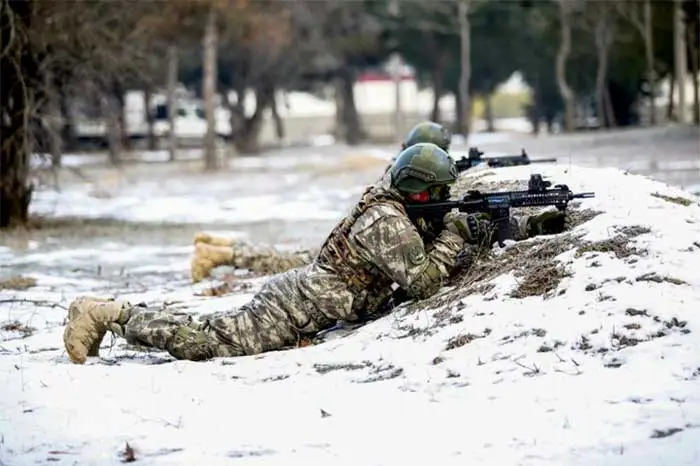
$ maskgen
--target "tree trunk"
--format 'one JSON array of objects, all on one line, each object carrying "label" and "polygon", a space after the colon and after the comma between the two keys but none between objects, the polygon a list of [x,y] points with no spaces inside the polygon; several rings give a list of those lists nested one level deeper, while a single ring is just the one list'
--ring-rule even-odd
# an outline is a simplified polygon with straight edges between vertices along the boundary
[{"label": "tree trunk", "polygon": [[607,85],[604,92],[605,102],[605,116],[607,127],[612,128],[617,127],[616,119],[613,106],[609,88]]},{"label": "tree trunk", "polygon": [[43,119],[48,135],[49,148],[51,156],[51,163],[53,168],[58,168],[61,166],[62,146],[61,136],[62,130],[62,115],[59,94],[53,74],[50,70],[46,70],[44,78],[44,93],[46,100],[46,114]]},{"label": "tree trunk", "polygon": [[210,7],[208,14],[203,42],[203,51],[204,59],[203,68],[204,72],[203,87],[203,93],[207,127],[204,144],[205,148],[205,170],[216,170],[219,166],[218,160],[216,134],[215,105],[217,70],[217,44],[218,40],[216,22],[216,12],[213,7]]},{"label": "tree trunk", "polygon": [[391,58],[392,77],[394,88],[394,101],[395,101],[393,118],[394,136],[395,141],[399,142],[403,140],[403,117],[401,92],[402,82],[402,61],[401,56],[396,52]]},{"label": "tree trunk", "polygon": [[649,88],[650,125],[654,127],[657,123],[655,96],[656,84],[654,56],[654,52],[652,19],[651,0],[644,0],[644,41],[647,71],[647,77]]},{"label": "tree trunk", "polygon": [[0,147],[0,228],[26,223],[33,187],[29,182],[29,168],[31,149],[28,135],[29,111],[36,88],[36,80],[38,73],[36,60],[29,47],[27,33],[31,20],[31,1],[9,2],[2,0],[4,4],[0,8],[0,41],[4,53],[0,57],[0,71],[3,83],[0,87],[0,133],[2,140]]},{"label": "tree trunk", "polygon": [[671,73],[670,77],[669,100],[668,100],[666,112],[666,117],[668,121],[675,121],[675,111],[674,98],[676,83],[675,73]]},{"label": "tree trunk", "polygon": [[609,128],[609,123],[606,117],[607,116],[606,105],[606,85],[607,63],[607,52],[603,47],[598,47],[598,60],[596,76],[596,102],[597,114],[601,127]]},{"label": "tree trunk", "polygon": [[148,150],[152,151],[156,149],[156,140],[154,130],[154,117],[153,112],[151,108],[152,98],[152,91],[150,85],[147,85],[144,91],[144,116],[146,120],[147,124],[147,130]]},{"label": "tree trunk", "polygon": [[494,118],[492,106],[492,94],[491,93],[484,95],[485,111],[485,118],[487,126],[487,133],[491,133],[495,132]]},{"label": "tree trunk", "polygon": [[557,85],[563,101],[565,110],[564,121],[564,131],[573,131],[575,128],[575,96],[566,79],[566,64],[571,51],[571,15],[569,7],[568,0],[557,0],[559,7],[559,14],[561,25],[561,40],[556,59],[556,73]]},{"label": "tree trunk", "polygon": [[346,141],[347,128],[343,119],[344,109],[344,105],[342,91],[342,81],[340,77],[333,78],[333,84],[335,107],[335,117],[333,133],[336,139]]},{"label": "tree trunk", "polygon": [[454,125],[453,132],[457,133],[464,125],[464,117],[465,119],[464,109],[459,91],[454,93],[455,103],[455,120]]},{"label": "tree trunk", "polygon": [[168,132],[167,138],[168,142],[167,145],[169,153],[169,161],[175,161],[178,146],[178,142],[175,119],[177,114],[177,109],[176,88],[178,80],[178,50],[176,45],[172,44],[168,46],[167,55],[167,73],[166,80],[167,94],[166,98],[167,102]]},{"label": "tree trunk", "polygon": [[685,28],[683,17],[682,0],[675,0],[674,13],[674,54],[675,74],[677,81],[678,98],[677,111],[677,121],[681,123],[686,123],[686,95],[685,90],[687,66],[686,59]]},{"label": "tree trunk", "polygon": [[609,98],[607,82],[607,78],[610,50],[614,42],[615,30],[615,25],[613,11],[611,11],[610,4],[601,2],[595,5],[594,16],[594,23],[593,31],[597,53],[596,94],[597,114],[601,127],[609,128],[613,126],[611,111],[612,106]]},{"label": "tree trunk", "polygon": [[695,18],[694,22],[689,24],[692,28],[687,26],[687,42],[689,46],[690,71],[693,84],[693,123],[696,125],[700,125],[700,92],[698,74],[699,70],[698,55],[700,51],[700,34],[698,33],[700,29],[700,18]]},{"label": "tree trunk", "polygon": [[459,0],[458,7],[458,19],[460,30],[460,75],[459,84],[460,104],[463,108],[463,118],[458,132],[467,139],[470,131],[471,117],[471,103],[469,93],[469,85],[471,74],[471,52],[469,12],[470,4],[471,0]]},{"label": "tree trunk", "polygon": [[119,121],[118,123],[120,143],[121,147],[127,150],[131,149],[131,141],[128,127],[126,117],[125,94],[123,86],[120,84],[115,84],[113,88],[112,87],[113,96],[110,100],[110,104],[113,108]]},{"label": "tree trunk", "polygon": [[63,149],[69,151],[75,149],[75,125],[70,107],[69,98],[68,94],[65,88],[62,85],[59,89],[59,103],[63,124],[61,130],[61,140]]},{"label": "tree trunk", "polygon": [[434,95],[433,105],[430,120],[439,124],[441,120],[440,100],[443,93],[443,85],[445,69],[445,54],[442,52],[438,52],[439,54],[436,60],[435,66],[432,71],[432,80]]},{"label": "tree trunk", "polygon": [[255,90],[256,102],[256,110],[250,118],[245,118],[242,128],[236,135],[233,140],[235,147],[240,153],[249,154],[257,153],[260,151],[259,138],[262,127],[264,112],[273,103],[274,97],[274,88],[267,86],[262,86]]},{"label": "tree trunk", "polygon": [[105,125],[106,136],[108,145],[108,157],[111,164],[117,166],[121,165],[121,158],[123,137],[122,122],[119,109],[120,103],[114,94],[109,92],[103,92],[100,98],[100,103],[101,111]]},{"label": "tree trunk", "polygon": [[283,120],[279,114],[278,109],[278,100],[274,94],[271,103],[271,111],[277,137],[280,144],[283,144],[285,137],[285,129]]},{"label": "tree trunk", "polygon": [[340,87],[342,103],[342,111],[341,116],[343,124],[345,128],[345,140],[348,145],[358,145],[365,137],[365,136],[355,104],[354,93],[354,73],[348,67],[340,72]]}]

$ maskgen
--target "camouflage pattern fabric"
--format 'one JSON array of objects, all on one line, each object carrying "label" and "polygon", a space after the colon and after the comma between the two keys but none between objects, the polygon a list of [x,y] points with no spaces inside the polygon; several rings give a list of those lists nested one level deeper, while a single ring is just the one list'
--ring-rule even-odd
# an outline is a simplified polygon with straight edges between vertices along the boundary
[{"label": "camouflage pattern fabric", "polygon": [[212,270],[219,266],[230,265],[242,269],[247,269],[256,274],[271,274],[278,273],[310,263],[315,255],[315,251],[306,250],[290,252],[283,252],[269,246],[253,245],[242,241],[208,236],[205,241],[201,241],[202,234],[198,233],[195,237],[195,249],[191,264],[191,274],[193,282],[196,283],[211,275]]},{"label": "camouflage pattern fabric", "polygon": [[198,322],[192,317],[177,317],[167,313],[145,309],[133,308],[129,319],[124,325],[124,335],[130,343],[163,349],[178,359],[201,360],[219,356],[249,355],[296,345],[302,337],[311,336],[332,326],[337,320],[354,321],[369,313],[376,312],[381,304],[391,293],[391,285],[394,281],[412,297],[425,298],[438,291],[454,266],[457,255],[465,242],[460,237],[446,230],[439,233],[428,253],[419,233],[409,219],[400,201],[402,197],[384,182],[367,191],[356,207],[333,231],[312,264],[272,276],[249,303],[238,310],[209,316]]},{"label": "camouflage pattern fabric", "polygon": [[273,247],[261,245],[255,245],[244,242],[237,241],[232,244],[233,252],[233,259],[231,265],[241,269],[247,269],[255,273],[270,274],[280,273],[295,268],[310,264],[317,252],[314,250],[303,250],[290,252],[280,251]]}]

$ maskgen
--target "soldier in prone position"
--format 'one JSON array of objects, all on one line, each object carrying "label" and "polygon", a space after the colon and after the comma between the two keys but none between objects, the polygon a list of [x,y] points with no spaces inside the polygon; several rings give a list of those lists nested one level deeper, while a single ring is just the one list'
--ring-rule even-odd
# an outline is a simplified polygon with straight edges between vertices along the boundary
[{"label": "soldier in prone position", "polygon": [[[427,247],[420,233],[406,213],[405,204],[443,200],[449,195],[449,186],[458,176],[454,161],[446,152],[433,144],[421,143],[402,151],[393,164],[389,174],[367,190],[352,211],[336,225],[311,263],[271,277],[249,303],[236,310],[212,315],[196,322],[193,316],[181,316],[120,301],[80,298],[69,306],[69,321],[63,336],[68,355],[74,363],[85,363],[87,356],[97,356],[100,344],[107,331],[111,331],[132,344],[165,350],[176,358],[196,361],[219,357],[251,355],[295,345],[303,337],[310,337],[342,320],[351,322],[376,312],[392,293],[392,284],[396,282],[411,298],[424,299],[436,293],[450,274],[460,251],[481,241],[483,232],[488,231],[488,222],[462,212],[449,212],[444,219],[444,228]],[[514,237],[519,239],[527,237],[528,221],[513,219]]]},{"label": "soldier in prone position", "polygon": [[[244,241],[212,236],[204,233],[197,233],[194,238],[194,244],[195,250],[191,264],[191,276],[194,284],[210,276],[213,269],[220,266],[232,266],[242,269],[247,269],[255,273],[276,274],[311,263],[318,250],[305,250],[293,252],[280,251],[272,247],[257,244],[253,245]],[[451,141],[451,133],[447,128],[435,122],[427,121],[418,124],[411,129],[401,147],[401,151],[419,143],[432,143],[447,152]],[[419,219],[415,223],[417,228],[427,232],[432,228]],[[388,175],[391,164],[385,170],[384,176]]]}]

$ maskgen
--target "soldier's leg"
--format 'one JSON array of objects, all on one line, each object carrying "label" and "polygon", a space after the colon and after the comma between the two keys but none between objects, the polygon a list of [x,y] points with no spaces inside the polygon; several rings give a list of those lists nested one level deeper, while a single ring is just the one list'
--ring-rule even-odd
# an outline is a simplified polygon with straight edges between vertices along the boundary
[{"label": "soldier's leg", "polygon": [[307,250],[291,252],[282,252],[272,247],[261,245],[254,245],[241,241],[233,241],[230,246],[217,246],[202,242],[195,243],[195,251],[191,265],[191,273],[193,282],[198,282],[211,275],[211,271],[218,266],[229,265],[243,269],[248,269],[255,273],[270,274],[279,273],[308,264],[313,260],[314,252]]},{"label": "soldier's leg", "polygon": [[285,251],[280,251],[273,247],[264,245],[256,245],[242,242],[234,244],[232,265],[241,269],[248,269],[256,273],[271,274],[275,274],[280,273],[309,264],[313,259],[315,255],[315,251],[307,250],[302,250],[289,252]]},{"label": "soldier's leg", "polygon": [[211,271],[218,266],[231,265],[233,258],[233,248],[230,246],[216,246],[205,243],[196,243],[193,257],[191,263],[191,277],[194,284],[211,275]]},{"label": "soldier's leg", "polygon": [[195,245],[201,243],[217,246],[232,246],[235,240],[228,238],[215,236],[202,232],[198,232],[194,234],[193,243]]},{"label": "soldier's leg", "polygon": [[162,311],[143,308],[133,308],[128,320],[123,324],[123,335],[128,343],[139,346],[165,350],[175,358],[196,361],[206,360],[216,357],[228,357],[245,355],[235,341],[224,342],[219,339],[206,320],[202,322],[191,315],[177,315]]},{"label": "soldier's leg", "polygon": [[122,337],[132,344],[165,350],[179,359],[201,360],[219,356],[238,356],[244,354],[237,346],[221,342],[213,331],[207,329],[206,323],[197,322],[190,315],[178,316],[171,313],[148,309],[143,305],[133,306],[129,301],[83,297],[73,301],[69,307],[69,321],[63,336],[65,347],[70,358],[74,363],[81,364],[85,362],[88,356],[98,356],[99,347],[108,330]]},{"label": "soldier's leg", "polygon": [[[85,362],[88,355],[96,356],[101,341],[107,331],[112,331],[132,344],[165,350],[176,358],[196,361],[219,357],[227,357],[255,354],[298,344],[302,336],[309,336],[330,325],[330,321],[318,313],[313,304],[295,295],[293,288],[293,278],[280,276],[267,283],[253,299],[239,310],[205,317],[198,321],[189,315],[181,316],[140,306],[134,306],[125,301],[108,301],[85,298],[77,300],[71,305],[73,318],[64,331],[64,343],[72,362],[81,364]],[[275,303],[285,300],[296,304],[290,316]]]}]

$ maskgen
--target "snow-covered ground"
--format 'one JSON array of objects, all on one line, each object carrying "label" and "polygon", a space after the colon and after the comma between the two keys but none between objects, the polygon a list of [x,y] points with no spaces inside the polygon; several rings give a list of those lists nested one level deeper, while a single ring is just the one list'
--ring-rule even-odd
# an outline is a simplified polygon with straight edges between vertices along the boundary
[{"label": "snow-covered ground", "polygon": [[[37,281],[25,290],[0,289],[0,439],[0,464],[117,464],[128,443],[138,464],[392,465],[396,464],[605,465],[700,464],[700,269],[700,199],[680,189],[615,169],[582,168],[572,164],[471,171],[458,186],[492,189],[538,172],[577,191],[595,191],[597,197],[574,203],[576,226],[565,233],[509,245],[422,304],[412,303],[345,336],[313,346],[250,357],[199,362],[173,361],[166,353],[141,353],[107,337],[99,358],[79,367],[69,362],[61,340],[67,304],[81,294],[111,295],[197,314],[234,308],[247,301],[265,279],[240,279],[249,288],[217,298],[200,295],[219,280],[191,286],[188,280],[191,232],[197,225],[210,223],[212,231],[250,239],[317,243],[357,197],[362,185],[376,179],[391,152],[366,150],[360,155],[344,151],[334,159],[290,159],[286,167],[254,159],[222,175],[156,178],[152,176],[110,186],[77,184],[37,196],[33,212],[89,218],[108,216],[123,220],[177,221],[185,233],[140,233],[137,240],[80,236],[75,239],[44,234],[23,243],[20,249],[6,242],[0,249],[0,276],[18,273]],[[255,210],[227,201],[211,201],[255,196]],[[325,172],[332,167],[345,167],[340,175]],[[264,179],[276,181],[262,189]]]}]

